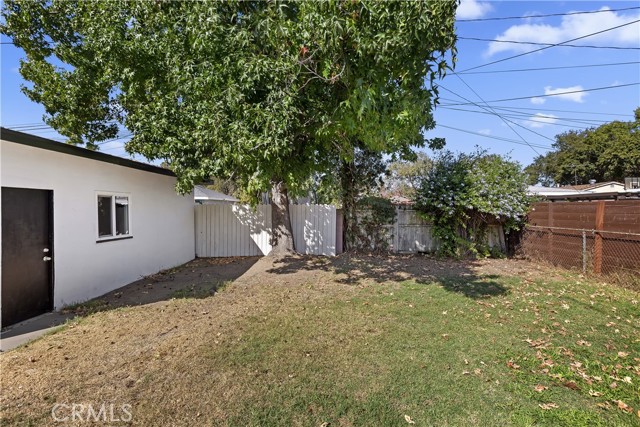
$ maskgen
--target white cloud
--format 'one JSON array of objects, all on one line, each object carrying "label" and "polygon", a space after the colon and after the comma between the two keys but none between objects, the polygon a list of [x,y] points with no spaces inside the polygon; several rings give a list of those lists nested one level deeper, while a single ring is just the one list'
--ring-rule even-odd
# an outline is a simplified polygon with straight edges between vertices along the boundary
[{"label": "white cloud", "polygon": [[491,135],[491,133],[492,133],[490,129],[482,129],[478,130],[478,133],[485,135]]},{"label": "white cloud", "polygon": [[[545,95],[556,95],[552,98],[566,100],[579,103],[584,103],[584,97],[587,96],[587,92],[583,92],[583,86],[578,85],[569,87],[552,89],[551,86],[545,86]],[[572,93],[568,93],[557,95],[555,94],[563,93],[566,92],[574,92]]]},{"label": "white cloud", "polygon": [[534,128],[541,128],[550,124],[557,123],[557,116],[549,114],[545,114],[537,113],[534,115],[529,117],[528,121],[526,123],[529,127]]},{"label": "white cloud", "polygon": [[[561,23],[557,26],[544,24],[535,24],[527,23],[510,27],[503,33],[495,37],[498,40],[508,40],[555,44],[624,24],[635,20],[640,19],[640,13],[632,14],[625,14],[614,12],[610,12],[608,6],[599,9],[609,11],[602,13],[563,16]],[[638,42],[638,34],[640,34],[640,22],[617,29],[605,32],[601,34],[572,42],[571,44],[604,44],[609,43],[618,46],[636,46]],[[518,53],[530,51],[541,47],[533,45],[491,42],[487,51],[488,56],[507,51]]]},{"label": "white cloud", "polygon": [[460,4],[457,9],[456,16],[459,19],[471,19],[480,18],[486,15],[490,11],[492,10],[492,6],[488,2],[484,2],[476,0],[462,0]]},{"label": "white cloud", "polygon": [[546,99],[544,98],[536,97],[532,97],[530,100],[532,104],[540,105],[545,103]]}]

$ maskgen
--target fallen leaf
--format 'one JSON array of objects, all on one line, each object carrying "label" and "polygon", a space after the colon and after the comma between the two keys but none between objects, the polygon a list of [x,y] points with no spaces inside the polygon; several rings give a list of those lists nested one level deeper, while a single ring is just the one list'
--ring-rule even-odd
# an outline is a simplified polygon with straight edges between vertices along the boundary
[{"label": "fallen leaf", "polygon": [[331,424],[328,422],[324,422],[319,426],[322,427],[327,427]]},{"label": "fallen leaf", "polygon": [[603,393],[590,389],[589,392],[590,396],[595,397],[603,396],[602,395]]},{"label": "fallen leaf", "polygon": [[626,412],[631,413],[632,413],[633,410],[634,409],[622,401],[620,400],[614,400],[613,402],[617,404],[618,408]]},{"label": "fallen leaf", "polygon": [[471,373],[468,371],[463,371],[462,374],[464,375],[468,375]]},{"label": "fallen leaf", "polygon": [[515,363],[511,360],[507,362],[507,366],[512,369],[518,369],[521,367]]},{"label": "fallen leaf", "polygon": [[591,345],[592,344],[587,341],[583,340],[580,340],[575,343],[580,346],[585,346],[590,347]]},{"label": "fallen leaf", "polygon": [[575,382],[571,381],[568,381],[563,384],[564,386],[573,390],[578,390],[579,388]]},{"label": "fallen leaf", "polygon": [[538,385],[535,386],[534,389],[536,392],[541,392],[549,388],[543,385],[538,384]]},{"label": "fallen leaf", "polygon": [[404,417],[405,421],[409,424],[415,424],[415,421],[412,420],[410,416],[406,415],[404,415]]},{"label": "fallen leaf", "polygon": [[617,382],[613,381],[615,382],[611,383],[609,387],[612,389],[613,389],[617,388],[618,384],[617,386]]},{"label": "fallen leaf", "polygon": [[620,351],[619,353],[618,351],[618,357],[622,358],[626,358],[629,354],[630,353]]},{"label": "fallen leaf", "polygon": [[548,410],[557,408],[559,407],[557,404],[553,403],[546,403],[544,404],[539,404],[538,406],[544,410]]},{"label": "fallen leaf", "polygon": [[478,368],[477,367],[474,371],[474,373],[477,375],[479,375],[483,372]]}]

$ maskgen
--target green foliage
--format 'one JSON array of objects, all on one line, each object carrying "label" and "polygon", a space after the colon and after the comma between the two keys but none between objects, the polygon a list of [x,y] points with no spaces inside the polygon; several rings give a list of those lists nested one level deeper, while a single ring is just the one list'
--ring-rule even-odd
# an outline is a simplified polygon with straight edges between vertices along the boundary
[{"label": "green foliage", "polygon": [[591,179],[598,181],[615,181],[624,182],[625,177],[636,176],[640,175],[640,107],[634,111],[635,120],[627,122],[615,121],[601,126],[580,131],[572,130],[556,136],[556,141],[553,146],[554,150],[546,155],[537,157],[532,164],[526,168],[529,183],[534,184],[539,182],[546,186],[557,182],[563,185],[574,184],[586,184]]},{"label": "green foliage", "polygon": [[445,151],[436,158],[432,167],[421,182],[416,195],[416,207],[433,225],[434,236],[439,240],[439,254],[446,256],[487,256],[491,254],[487,241],[487,226],[492,223],[502,224],[506,232],[519,227],[529,209],[530,201],[526,193],[525,176],[518,163],[497,155],[488,155],[484,152],[455,155],[449,151]]},{"label": "green foliage", "polygon": [[233,176],[247,193],[268,190],[272,180],[282,181],[295,192],[313,173],[332,170],[336,158],[351,160],[355,145],[378,153],[402,152],[425,142],[421,132],[434,126],[431,111],[435,95],[434,80],[443,76],[456,56],[454,26],[457,1],[319,2],[195,2],[125,1],[91,2],[76,0],[6,0],[2,10],[4,21],[1,31],[28,55],[21,63],[20,72],[33,85],[22,89],[30,98],[46,107],[45,121],[75,143],[95,147],[98,142],[116,136],[120,125],[134,133],[125,149],[152,159],[163,159],[178,176],[180,190],[189,191],[193,184],[214,177],[226,178]]},{"label": "green foliage", "polygon": [[355,244],[356,248],[383,252],[389,249],[389,242],[390,234],[388,226],[393,224],[396,216],[396,210],[394,205],[387,199],[374,196],[367,196],[357,201],[357,220],[359,232],[354,236],[357,240]]},{"label": "green foliage", "polygon": [[392,162],[388,165],[389,177],[385,180],[386,188],[393,194],[398,195],[412,199],[415,195],[421,179],[426,175],[432,166],[432,162],[426,154],[418,152],[413,160],[400,160]]}]

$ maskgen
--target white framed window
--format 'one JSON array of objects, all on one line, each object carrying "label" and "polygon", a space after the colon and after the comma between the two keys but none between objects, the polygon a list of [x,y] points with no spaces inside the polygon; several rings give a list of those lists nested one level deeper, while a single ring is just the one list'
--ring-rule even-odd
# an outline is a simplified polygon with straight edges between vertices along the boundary
[{"label": "white framed window", "polygon": [[130,194],[122,193],[96,192],[97,228],[97,242],[119,239],[132,238],[130,216],[131,212],[131,198]]}]

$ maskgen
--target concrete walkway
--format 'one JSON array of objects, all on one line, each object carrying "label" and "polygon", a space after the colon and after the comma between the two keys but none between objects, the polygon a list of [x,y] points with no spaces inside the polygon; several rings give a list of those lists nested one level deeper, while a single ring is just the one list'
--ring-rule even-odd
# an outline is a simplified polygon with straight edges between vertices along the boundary
[{"label": "concrete walkway", "polygon": [[8,327],[0,332],[0,351],[4,352],[17,347],[35,339],[43,335],[57,327],[63,324],[69,319],[75,317],[71,314],[63,314],[59,312],[50,312]]}]

